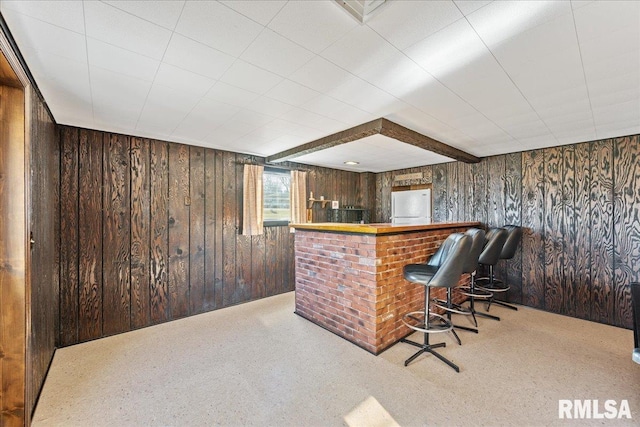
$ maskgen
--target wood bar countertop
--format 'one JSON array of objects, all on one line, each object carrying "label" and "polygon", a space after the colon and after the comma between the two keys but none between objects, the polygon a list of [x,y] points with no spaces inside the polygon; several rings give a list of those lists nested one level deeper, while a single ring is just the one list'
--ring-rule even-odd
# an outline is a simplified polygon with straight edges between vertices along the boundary
[{"label": "wood bar countertop", "polygon": [[456,227],[474,227],[479,225],[479,222],[437,222],[439,223],[402,225],[389,223],[354,224],[350,223],[314,223],[290,224],[290,227],[297,229],[304,230],[322,231],[338,233],[372,234],[376,235],[389,234],[398,234],[408,232],[423,231],[445,229]]}]

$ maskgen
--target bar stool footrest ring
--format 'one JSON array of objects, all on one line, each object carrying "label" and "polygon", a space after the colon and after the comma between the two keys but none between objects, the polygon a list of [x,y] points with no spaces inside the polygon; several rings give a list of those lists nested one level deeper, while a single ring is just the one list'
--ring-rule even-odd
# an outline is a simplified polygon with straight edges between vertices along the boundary
[{"label": "bar stool footrest ring", "polygon": [[[424,317],[424,311],[416,311],[405,314],[402,318],[402,322],[408,327],[413,330],[425,333],[439,333],[448,332],[453,329],[453,324],[445,317],[437,314],[429,313],[429,329],[427,329],[424,321],[417,316]],[[410,323],[411,320],[421,322],[417,325]],[[432,321],[439,321],[441,324],[432,324]]]}]

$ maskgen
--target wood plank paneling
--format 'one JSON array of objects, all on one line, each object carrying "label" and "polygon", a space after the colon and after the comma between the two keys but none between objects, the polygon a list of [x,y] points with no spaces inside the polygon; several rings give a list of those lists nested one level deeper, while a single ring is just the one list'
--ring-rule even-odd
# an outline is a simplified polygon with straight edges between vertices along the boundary
[{"label": "wood plank paneling", "polygon": [[130,162],[131,166],[131,293],[131,328],[140,328],[151,324],[150,295],[150,277],[149,260],[151,249],[150,216],[149,151],[149,139],[131,138]]},{"label": "wood plank paneling", "polygon": [[545,276],[544,257],[545,253],[544,236],[544,218],[545,207],[544,184],[544,155],[542,150],[535,150],[522,153],[522,222],[523,230],[522,253],[522,304],[537,308],[544,308],[545,282]]},{"label": "wood plank paneling", "polygon": [[613,293],[615,315],[613,321],[615,325],[629,328],[633,327],[633,316],[629,283],[640,281],[640,138],[638,135],[616,139],[614,143],[614,175],[615,179],[614,196],[615,204],[614,211],[615,271]]},{"label": "wood plank paneling", "polygon": [[[78,245],[79,253],[79,319],[78,338],[81,342],[97,338],[103,335],[103,233],[95,231],[103,229],[103,138],[100,133],[86,130],[79,130],[79,202],[78,233],[79,241]],[[119,276],[110,269],[111,275],[104,275],[109,280],[113,280]],[[116,203],[124,203],[124,198],[116,196]],[[116,217],[115,224],[119,224],[118,220],[126,221],[121,217]],[[119,305],[118,298],[113,305]],[[112,269],[114,264],[108,264]],[[110,187],[104,185],[105,189]]]},{"label": "wood plank paneling", "polygon": [[190,237],[189,264],[190,268],[189,279],[189,284],[190,314],[197,314],[205,311],[205,242],[206,224],[205,201],[205,150],[200,147],[190,147],[189,187],[190,189]]},{"label": "wood plank paneling", "polygon": [[545,163],[545,309],[555,313],[561,313],[563,308],[563,291],[562,293],[564,263],[563,244],[564,223],[563,219],[562,182],[563,165],[562,160],[562,147],[544,149]]},{"label": "wood plank paneling", "polygon": [[150,145],[150,174],[153,178],[150,182],[150,221],[151,239],[150,246],[151,250],[150,257],[150,306],[152,323],[159,323],[171,319],[169,300],[168,269],[169,252],[168,241],[168,226],[169,220],[168,213],[169,169],[168,144],[164,142],[152,141]]},{"label": "wood plank paneling", "polygon": [[594,142],[591,148],[591,228],[591,261],[592,293],[593,303],[591,307],[591,320],[603,323],[612,323],[614,319],[613,306],[613,255],[614,251],[613,208],[613,144],[611,140]]},{"label": "wood plank paneling", "polygon": [[236,156],[234,153],[224,152],[222,160],[224,173],[223,178],[223,191],[222,195],[223,211],[223,228],[222,232],[223,254],[223,306],[230,305],[240,302],[238,298],[239,294],[236,289],[236,239],[239,229],[239,224],[236,188],[237,183],[236,176]]},{"label": "wood plank paneling", "polygon": [[169,197],[168,201],[169,209],[169,263],[168,267],[170,308],[172,319],[188,316],[190,307],[189,300],[189,274],[190,270],[189,259],[190,202],[189,177],[189,146],[170,143],[169,148]]},{"label": "wood plank paneling", "polygon": [[217,223],[216,218],[216,164],[215,160],[216,154],[213,150],[204,150],[205,160],[204,192],[205,196],[205,211],[204,216],[205,220],[204,257],[204,287],[203,308],[205,312],[216,308],[215,297],[216,283],[217,279],[216,270],[216,227]]},{"label": "wood plank paneling", "polygon": [[433,165],[433,182],[432,186],[433,208],[432,217],[434,222],[442,222],[447,220],[448,214],[447,176],[447,168],[446,164]]},{"label": "wood plank paneling", "polygon": [[215,210],[216,226],[214,235],[215,257],[215,299],[215,308],[224,307],[224,223],[224,157],[223,152],[215,152]]},{"label": "wood plank paneling", "polygon": [[[522,153],[514,153],[505,155],[505,216],[504,221],[505,225],[522,225]],[[522,242],[520,242],[513,258],[506,261],[505,279],[510,288],[506,296],[507,301],[522,304]]]},{"label": "wood plank paneling", "polygon": [[102,334],[107,335],[124,332],[130,330],[130,179],[129,153],[130,145],[129,137],[115,134],[105,134],[103,149],[103,256],[103,279],[102,312],[103,326]]},{"label": "wood plank paneling", "polygon": [[458,163],[456,162],[445,163],[446,167],[447,181],[446,189],[447,199],[446,220],[451,221],[458,221],[459,217],[459,209],[460,205],[459,192],[458,194],[460,180],[458,174]]},{"label": "wood plank paneling", "polygon": [[472,175],[471,180],[474,189],[473,194],[473,218],[483,224],[487,224],[487,176],[487,167],[488,163],[486,159],[484,159],[479,163],[471,164],[471,171]]},{"label": "wood plank paneling", "polygon": [[591,219],[590,198],[591,176],[590,151],[591,143],[576,144],[575,151],[575,228],[576,233],[575,248],[575,295],[576,317],[584,319],[590,319],[590,311],[592,303],[591,286],[591,253],[590,248],[592,223]]},{"label": "wood plank paneling", "polygon": [[[505,226],[505,173],[506,167],[504,155],[490,157],[487,161],[487,224],[488,228],[501,227]],[[494,266],[494,273],[497,279],[505,281],[506,264],[505,260],[501,260]],[[497,293],[496,298],[504,300],[506,296],[502,293]]]},{"label": "wood plank paneling", "polygon": [[55,350],[59,329],[59,212],[59,192],[60,150],[56,125],[33,88],[29,87],[25,92],[27,101],[26,134],[26,143],[29,148],[31,176],[31,194],[28,198],[30,206],[30,227],[34,241],[31,246],[30,273],[30,301],[28,307],[30,311],[30,327],[27,331],[27,376],[26,380],[27,392],[25,400],[27,426],[28,425]]},{"label": "wood plank paneling", "polygon": [[562,207],[564,211],[561,213],[564,222],[563,227],[563,256],[564,268],[561,288],[562,300],[562,308],[560,312],[570,316],[575,317],[576,309],[575,303],[576,295],[575,285],[576,277],[576,256],[575,195],[576,191],[575,172],[575,146],[571,145],[563,146],[562,157],[563,162],[561,179],[562,193]]},{"label": "wood plank paneling", "polygon": [[78,332],[79,312],[79,296],[78,236],[79,196],[78,179],[79,167],[78,163],[79,151],[78,147],[79,141],[79,131],[75,128],[64,127],[60,130],[61,164],[60,184],[62,188],[60,202],[60,256],[60,328],[58,344],[63,347],[79,342]]}]

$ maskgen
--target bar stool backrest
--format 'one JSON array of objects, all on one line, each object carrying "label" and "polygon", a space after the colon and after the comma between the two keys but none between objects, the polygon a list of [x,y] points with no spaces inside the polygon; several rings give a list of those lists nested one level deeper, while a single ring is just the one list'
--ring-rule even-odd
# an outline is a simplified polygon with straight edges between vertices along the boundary
[{"label": "bar stool backrest", "polygon": [[512,225],[507,225],[503,227],[507,232],[508,234],[500,255],[500,259],[510,259],[514,256],[522,237],[522,229],[520,226]]},{"label": "bar stool backrest", "polygon": [[458,283],[471,246],[471,237],[461,233],[452,233],[441,246],[442,251],[439,250],[433,257],[438,253],[438,259],[433,261],[439,261],[438,269],[428,285],[434,287],[455,287]]},{"label": "bar stool backrest", "polygon": [[479,256],[483,249],[484,243],[485,245],[486,234],[484,230],[475,228],[471,228],[464,233],[471,238],[471,245],[469,253],[467,260],[463,268],[463,273],[474,273],[477,269]]},{"label": "bar stool backrest", "polygon": [[632,300],[633,327],[634,329],[634,348],[640,348],[640,286],[640,282],[630,283],[630,288]]},{"label": "bar stool backrest", "polygon": [[498,262],[503,247],[508,235],[507,229],[502,228],[492,228],[486,235],[486,242],[482,251],[479,257],[479,263],[486,265],[494,265]]}]

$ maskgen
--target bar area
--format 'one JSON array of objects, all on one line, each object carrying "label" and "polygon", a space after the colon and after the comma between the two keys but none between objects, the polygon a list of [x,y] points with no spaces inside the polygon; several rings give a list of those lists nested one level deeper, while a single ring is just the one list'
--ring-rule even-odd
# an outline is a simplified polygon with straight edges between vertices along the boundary
[{"label": "bar area", "polygon": [[306,319],[377,355],[411,332],[402,322],[402,316],[407,312],[419,310],[424,307],[424,287],[407,282],[403,276],[403,266],[409,263],[424,263],[451,233],[464,232],[469,228],[479,226],[479,222],[444,222],[420,225],[395,225],[387,223],[371,224],[347,224],[325,223],[291,224],[295,231],[295,313]]}]

